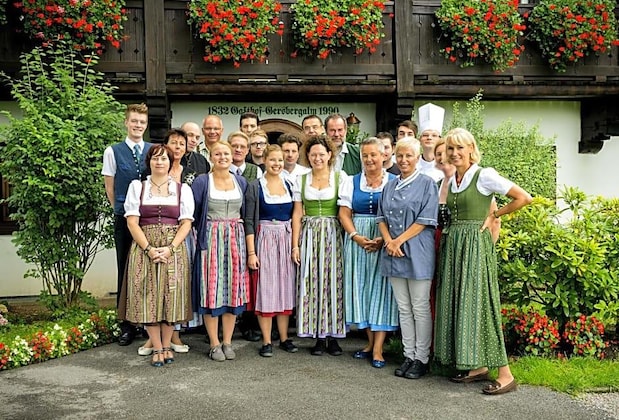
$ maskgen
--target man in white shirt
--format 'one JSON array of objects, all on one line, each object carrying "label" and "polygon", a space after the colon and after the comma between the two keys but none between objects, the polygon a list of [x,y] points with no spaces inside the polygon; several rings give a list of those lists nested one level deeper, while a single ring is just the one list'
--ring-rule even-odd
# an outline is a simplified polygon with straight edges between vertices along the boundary
[{"label": "man in white shirt", "polygon": [[332,114],[325,119],[326,133],[336,148],[336,154],[334,167],[336,171],[342,170],[349,175],[354,175],[361,172],[361,163],[360,154],[358,146],[346,142],[347,128],[347,124],[345,118],[339,114]]},{"label": "man in white shirt", "polygon": [[242,114],[239,119],[239,127],[242,132],[249,136],[253,132],[259,129],[259,118],[257,114],[253,112],[249,111]]},{"label": "man in white shirt", "polygon": [[284,133],[278,137],[278,143],[282,149],[284,160],[284,168],[281,174],[293,185],[297,177],[298,176],[310,172],[310,168],[298,164],[299,154],[299,150],[302,144],[301,141],[297,135],[288,133]]},{"label": "man in white shirt", "polygon": [[[125,140],[108,147],[104,151],[102,172],[107,197],[114,211],[114,238],[117,262],[117,308],[120,301],[120,296],[128,254],[132,241],[132,237],[129,231],[124,214],[124,203],[129,185],[133,180],[140,179],[147,168],[144,159],[151,145],[143,141],[143,136],[148,126],[148,108],[144,103],[127,105],[124,124],[128,131]],[[136,328],[127,322],[121,322],[121,335],[118,342],[122,347],[131,344],[135,336]]]},{"label": "man in white shirt", "polygon": [[227,139],[233,150],[232,159],[232,163],[229,168],[230,172],[240,175],[247,179],[248,183],[261,177],[263,172],[260,168],[253,164],[245,161],[249,151],[249,139],[247,135],[241,131],[237,131],[230,134]]},{"label": "man in white shirt", "polygon": [[222,119],[218,116],[214,115],[209,115],[204,118],[202,125],[202,131],[204,135],[204,148],[197,150],[203,155],[204,155],[211,165],[210,158],[210,149],[216,142],[220,141],[224,131],[223,123]]}]

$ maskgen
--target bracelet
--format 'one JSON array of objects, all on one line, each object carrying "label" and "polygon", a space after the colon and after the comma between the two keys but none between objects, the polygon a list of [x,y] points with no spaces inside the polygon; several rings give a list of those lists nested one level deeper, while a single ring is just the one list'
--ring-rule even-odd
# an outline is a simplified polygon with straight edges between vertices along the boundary
[{"label": "bracelet", "polygon": [[248,253],[249,256],[255,255],[257,254],[253,251]]},{"label": "bracelet", "polygon": [[352,241],[352,239],[359,234],[358,233],[357,231],[353,231],[355,232],[351,232],[349,235],[349,237]]},{"label": "bracelet", "polygon": [[292,251],[299,250],[299,247],[294,247],[290,250]]},{"label": "bracelet", "polygon": [[152,248],[152,247],[149,243],[145,249],[144,248],[144,253],[146,254],[150,253],[149,252]]},{"label": "bracelet", "polygon": [[497,214],[497,211],[499,210],[494,210],[493,213],[494,217],[498,219],[499,218],[501,217]]}]

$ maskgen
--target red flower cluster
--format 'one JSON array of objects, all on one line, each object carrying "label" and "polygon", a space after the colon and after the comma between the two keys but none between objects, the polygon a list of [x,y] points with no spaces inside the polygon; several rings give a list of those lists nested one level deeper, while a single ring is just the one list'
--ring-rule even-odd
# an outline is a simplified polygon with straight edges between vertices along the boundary
[{"label": "red flower cluster", "polygon": [[217,63],[225,60],[233,61],[235,67],[239,67],[240,63],[254,60],[265,61],[268,48],[268,35],[274,33],[283,35],[283,24],[278,17],[282,5],[274,0],[256,0],[252,1],[234,0],[195,0],[188,3],[189,24],[195,25],[199,36],[206,41],[204,61],[212,63]]},{"label": "red flower cluster", "polygon": [[382,20],[384,7],[384,2],[376,0],[345,0],[341,1],[327,0],[300,0],[291,7],[294,13],[293,30],[296,50],[291,56],[296,57],[299,52],[315,55],[321,59],[325,59],[341,47],[353,47],[356,54],[361,54],[366,50],[370,53],[374,53],[384,35],[382,31],[384,27]]},{"label": "red flower cluster", "polygon": [[474,66],[476,58],[482,58],[491,65],[494,71],[500,72],[515,65],[525,47],[519,44],[518,39],[526,28],[523,19],[518,10],[518,0],[443,0],[436,14],[444,36],[448,39],[449,43],[442,51],[451,62],[462,60],[462,67]]},{"label": "red flower cluster", "polygon": [[531,30],[531,36],[538,44],[543,55],[554,70],[561,72],[566,71],[567,65],[575,63],[584,57],[593,54],[609,53],[611,46],[619,45],[619,41],[617,37],[617,22],[614,12],[615,2],[610,0],[543,0],[534,7],[529,18]]},{"label": "red flower cluster", "polygon": [[33,353],[32,359],[34,363],[37,363],[45,361],[51,358],[53,347],[51,340],[46,335],[39,331],[29,340],[28,346],[32,349]]},{"label": "red flower cluster", "polygon": [[12,4],[23,13],[24,30],[32,37],[39,40],[45,45],[60,40],[69,40],[76,50],[85,50],[94,52],[100,55],[103,51],[103,44],[107,41],[115,48],[120,48],[120,42],[122,38],[123,23],[126,19],[125,0],[65,0],[52,2],[47,0],[27,0],[22,2],[16,2]]},{"label": "red flower cluster", "polygon": [[563,338],[567,345],[571,347],[573,355],[581,356],[596,357],[602,359],[606,356],[604,350],[608,347],[608,343],[603,339],[605,330],[603,324],[593,316],[580,315],[577,319],[567,322],[564,327]]},{"label": "red flower cluster", "polygon": [[8,364],[10,354],[10,350],[4,343],[0,343],[0,370],[6,369],[6,367]]},{"label": "red flower cluster", "polygon": [[560,334],[558,330],[558,322],[555,320],[550,320],[546,315],[542,315],[534,311],[530,310],[529,312],[522,313],[518,322],[513,328],[519,336],[517,343],[518,347],[523,353],[538,356],[552,356],[560,341]]},{"label": "red flower cluster", "polygon": [[82,349],[82,345],[84,341],[82,332],[76,327],[73,327],[68,330],[67,335],[65,342],[70,353],[76,353]]}]

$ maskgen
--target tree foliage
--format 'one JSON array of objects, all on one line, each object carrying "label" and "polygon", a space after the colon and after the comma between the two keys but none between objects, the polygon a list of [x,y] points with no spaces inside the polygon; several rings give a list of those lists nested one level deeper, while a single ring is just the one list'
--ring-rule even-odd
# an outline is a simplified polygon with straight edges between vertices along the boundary
[{"label": "tree foliage", "polygon": [[[546,197],[552,200],[556,199],[556,151],[553,139],[545,138],[541,133],[538,125],[528,126],[523,122],[504,121],[495,129],[484,129],[482,96],[481,91],[466,104],[466,112],[462,112],[458,103],[454,104],[453,117],[450,128],[461,127],[465,128],[473,134],[482,153],[481,166],[494,168],[502,175],[516,183],[534,196]],[[500,202],[506,198],[496,197]]]},{"label": "tree foliage", "polygon": [[8,202],[19,227],[13,238],[19,256],[36,267],[25,272],[25,277],[41,278],[45,293],[58,296],[59,305],[67,307],[77,304],[83,279],[100,247],[111,245],[111,233],[108,222],[111,210],[106,198],[101,177],[101,158],[104,148],[112,141],[122,137],[123,106],[112,97],[113,88],[92,67],[96,62],[96,56],[80,59],[72,49],[63,43],[52,47],[35,49],[21,56],[21,73],[19,78],[8,82],[23,114],[20,119],[4,111],[10,123],[1,130],[3,144],[0,171],[13,188]]}]

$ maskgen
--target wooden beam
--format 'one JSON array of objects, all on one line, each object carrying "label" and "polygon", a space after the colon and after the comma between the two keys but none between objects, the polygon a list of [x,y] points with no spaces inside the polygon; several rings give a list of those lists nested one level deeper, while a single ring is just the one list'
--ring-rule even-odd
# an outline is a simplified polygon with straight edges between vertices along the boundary
[{"label": "wooden beam", "polygon": [[145,61],[146,83],[147,95],[165,95],[165,87],[166,73],[165,62],[166,58],[165,49],[165,25],[164,0],[144,0],[143,4],[144,10],[145,34],[144,32],[145,48]]},{"label": "wooden beam", "polygon": [[412,0],[397,0],[394,5],[394,14],[395,22],[394,37],[396,74],[397,96],[397,113],[400,118],[410,118],[413,110],[415,93],[413,56],[414,52],[414,43],[412,27],[413,27],[413,7]]}]

